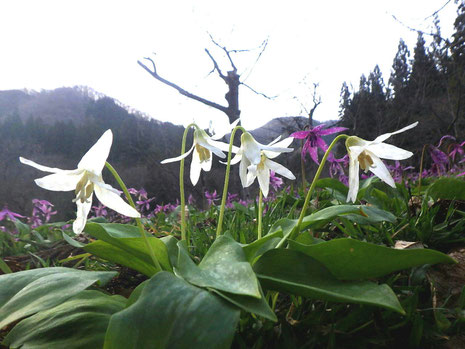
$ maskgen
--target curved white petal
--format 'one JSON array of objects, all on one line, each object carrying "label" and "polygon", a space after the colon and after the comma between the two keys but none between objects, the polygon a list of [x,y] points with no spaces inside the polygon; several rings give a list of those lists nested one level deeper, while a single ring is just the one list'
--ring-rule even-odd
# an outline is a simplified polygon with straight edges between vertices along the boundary
[{"label": "curved white petal", "polygon": [[355,159],[364,151],[366,147],[365,146],[361,146],[353,145],[355,146],[350,146],[349,149],[350,157]]},{"label": "curved white petal", "polygon": [[[290,137],[287,138],[273,145],[273,147],[283,148],[287,148],[293,142],[294,138]],[[276,152],[265,150],[264,151],[265,155],[270,159],[274,158],[280,155],[281,154],[280,152]],[[272,143],[268,144],[271,145],[271,144]],[[289,149],[293,149],[291,148],[289,148]]]},{"label": "curved white petal", "polygon": [[117,190],[119,189],[114,188],[110,185],[103,182],[102,176],[100,176],[96,178],[98,179],[93,178],[89,179],[94,183],[95,186],[99,186],[100,188],[105,189],[111,191],[117,195],[120,196],[122,192],[123,191]]},{"label": "curved white petal", "polygon": [[82,158],[78,165],[78,169],[84,169],[98,176],[102,171],[109,154],[113,139],[113,135],[111,130],[109,128],[99,139],[87,152]]},{"label": "curved white petal", "polygon": [[242,186],[245,188],[247,187],[247,171],[248,165],[249,167],[251,163],[250,162],[246,157],[243,157],[241,163],[240,161],[239,170],[239,174]]},{"label": "curved white petal", "polygon": [[208,159],[200,163],[202,170],[207,172],[211,170],[212,164],[212,157],[211,155]]},{"label": "curved white petal", "polygon": [[53,191],[68,191],[75,190],[77,185],[79,181],[82,177],[84,170],[73,170],[71,171],[64,171],[57,173],[52,174],[41,178],[35,179],[35,183],[41,188]]},{"label": "curved white petal", "polygon": [[[210,139],[207,140],[207,141],[210,146],[212,146],[221,151],[224,152],[228,153],[229,151],[229,144],[217,141]],[[232,148],[232,153],[237,153],[239,149],[238,147],[233,145]],[[224,158],[226,155],[225,156],[221,156],[220,157]],[[217,154],[215,153],[215,155],[220,156]]]},{"label": "curved white petal", "polygon": [[26,165],[28,165],[45,172],[56,173],[62,172],[67,170],[57,169],[59,168],[53,168],[41,165],[34,162],[30,160],[23,158],[24,157],[19,157],[20,162]]},{"label": "curved white petal", "polygon": [[359,186],[359,163],[357,159],[357,157],[352,157],[350,154],[349,159],[349,189],[347,199],[348,203],[349,201],[356,202]]},{"label": "curved white petal", "polygon": [[230,165],[234,165],[238,163],[240,160],[241,162],[242,156],[242,151],[240,148],[239,150],[236,154],[231,160]]},{"label": "curved white petal", "polygon": [[76,201],[77,207],[77,215],[75,220],[73,223],[73,231],[76,235],[81,234],[86,224],[88,214],[89,214],[92,204],[92,194],[91,194],[87,201],[82,202],[79,200]]},{"label": "curved white petal", "polygon": [[261,148],[262,150],[260,143],[256,142],[252,135],[248,133],[243,133],[241,136],[241,146],[243,153],[244,156],[253,164],[257,165],[260,163],[261,157]]},{"label": "curved white petal", "polygon": [[270,174],[270,170],[266,166],[261,170],[257,171],[257,176],[260,188],[262,192],[264,197],[267,197],[269,189]]},{"label": "curved white petal", "polygon": [[197,151],[193,151],[193,156],[191,161],[190,172],[190,178],[193,185],[194,186],[197,184],[199,179],[202,167],[201,166],[199,155]]},{"label": "curved white petal", "polygon": [[251,165],[246,169],[248,169],[247,173],[247,177],[246,186],[244,187],[249,187],[254,182],[256,177],[257,177],[257,165]]},{"label": "curved white petal", "polygon": [[382,143],[374,143],[376,144],[371,144],[367,146],[367,150],[368,150],[377,155],[379,158],[391,160],[402,160],[412,157],[413,153],[390,144]]},{"label": "curved white petal", "polygon": [[97,185],[98,186],[94,186],[94,191],[99,201],[104,205],[121,214],[129,217],[138,218],[140,217],[140,213],[128,204],[117,194],[112,191],[103,188]]},{"label": "curved white petal", "polygon": [[279,136],[269,143],[268,142],[268,146],[271,146],[278,142],[281,138],[281,135]]},{"label": "curved white petal", "polygon": [[413,128],[417,126],[418,125],[418,121],[401,129],[393,132],[384,134],[377,137],[372,143],[380,143],[384,141],[393,135],[401,133]]},{"label": "curved white petal", "polygon": [[374,154],[368,151],[367,152],[373,161],[373,164],[369,167],[369,171],[370,171],[383,181],[392,187],[395,188],[395,184],[393,179],[389,171],[386,167],[385,165],[380,158],[379,158]]},{"label": "curved white petal", "polygon": [[[218,147],[221,142],[214,141],[212,140],[207,140],[209,141],[202,142],[198,142],[198,144],[211,151],[212,153],[221,158],[226,158],[226,156],[220,148]],[[229,145],[227,145],[223,143],[226,146],[229,152]]]},{"label": "curved white petal", "polygon": [[268,159],[266,159],[265,162],[266,166],[278,174],[279,174],[289,179],[293,180],[297,179],[296,178],[291,171],[280,164]]},{"label": "curved white petal", "polygon": [[190,149],[186,152],[177,157],[173,158],[166,159],[161,161],[161,164],[164,164],[179,161],[187,157],[193,150],[195,146],[195,142]]}]

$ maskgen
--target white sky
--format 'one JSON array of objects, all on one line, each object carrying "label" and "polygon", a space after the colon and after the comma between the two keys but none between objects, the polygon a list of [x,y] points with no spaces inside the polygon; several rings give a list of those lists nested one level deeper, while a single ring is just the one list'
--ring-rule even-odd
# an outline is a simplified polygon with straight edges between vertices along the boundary
[{"label": "white sky", "polygon": [[[268,37],[268,46],[249,76],[259,51],[254,50],[234,56],[239,72],[248,77],[246,83],[258,91],[279,97],[271,101],[255,94],[243,86],[240,91],[240,105],[243,126],[254,129],[275,117],[303,115],[300,102],[311,108],[311,89],[314,83],[320,83],[318,90],[323,102],[314,114],[318,120],[336,119],[338,115],[340,87],[345,80],[357,89],[361,74],[369,74],[376,64],[380,65],[386,84],[400,37],[406,41],[413,56],[416,35],[394,20],[392,15],[412,27],[430,31],[432,18],[425,19],[448,1],[434,0],[271,1],[242,0],[230,1],[211,0],[157,1],[55,0],[0,0],[0,89],[52,89],[64,86],[85,85],[116,99],[157,119],[185,125],[194,119],[207,128],[210,119],[225,123],[226,115],[185,97],[154,79],[136,63],[145,56],[155,57],[159,74],[198,95],[224,105],[225,83],[215,74],[208,74],[213,66],[203,49],[208,47],[225,71],[230,68],[220,50],[211,44],[207,31],[220,43],[230,49],[255,49]],[[440,13],[443,36],[448,37],[452,34],[457,5],[451,1]]]}]

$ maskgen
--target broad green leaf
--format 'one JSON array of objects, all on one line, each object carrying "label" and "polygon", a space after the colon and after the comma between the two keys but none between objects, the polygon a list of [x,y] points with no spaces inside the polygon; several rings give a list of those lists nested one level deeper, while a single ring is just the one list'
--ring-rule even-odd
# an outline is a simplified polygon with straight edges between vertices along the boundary
[{"label": "broad green leaf", "polygon": [[[258,239],[249,244],[243,245],[242,248],[245,254],[246,258],[251,264],[257,255],[261,255],[258,252],[263,249],[266,245],[270,243],[270,240],[277,238],[283,238],[283,231],[281,226],[277,226],[279,228],[274,231],[269,233],[260,239]],[[261,252],[264,253],[265,251]]]},{"label": "broad green leaf", "polygon": [[364,205],[364,206],[359,205],[363,213],[359,214],[349,214],[343,217],[360,224],[373,224],[377,223],[386,222],[394,223],[396,220],[396,216],[389,212],[381,209],[374,206],[368,206]]},{"label": "broad green leaf", "polygon": [[434,200],[438,199],[457,200],[465,200],[465,182],[463,179],[447,177],[443,177],[435,181],[428,189],[426,195],[431,196]]},{"label": "broad green leaf", "polygon": [[262,290],[260,286],[261,299],[248,296],[237,295],[212,289],[211,290],[228,301],[245,311],[258,315],[275,322],[277,321],[277,317],[270,307]]},{"label": "broad green leaf", "polygon": [[82,292],[53,308],[38,313],[19,322],[10,332],[4,340],[4,344],[15,348],[20,347],[32,349],[60,349],[65,348],[69,349],[86,348],[102,348],[106,332],[111,315],[124,309],[126,299],[120,295],[110,296],[98,291],[82,291]]},{"label": "broad green leaf", "polygon": [[426,264],[449,263],[455,262],[452,258],[438,251],[426,249],[408,249],[400,250],[348,238],[332,239],[326,242],[312,245],[304,245],[294,241],[289,241],[289,244],[292,249],[297,250],[317,260],[326,266],[335,277],[345,280],[353,280],[379,277],[395,271],[401,270]]},{"label": "broad green leaf", "polygon": [[166,246],[170,262],[173,267],[176,266],[178,255],[178,249],[177,244],[179,240],[172,236],[167,236],[160,238],[160,239]]},{"label": "broad green leaf", "polygon": [[0,275],[0,302],[1,306],[0,311],[0,328],[22,318],[55,306],[65,301],[98,281],[103,285],[116,275],[116,272],[97,272],[85,271],[67,268],[55,267],[57,268],[45,268],[19,272],[5,275]]},{"label": "broad green leaf", "polygon": [[101,240],[97,240],[91,243],[90,243],[83,247],[85,251],[104,259],[130,268],[138,271],[146,276],[151,277],[159,271],[151,262],[152,261],[148,262],[144,259],[137,258],[130,253],[114,245],[108,243]]},{"label": "broad green leaf", "polygon": [[234,294],[250,296],[257,298],[261,297],[259,290],[258,281],[255,274],[242,249],[241,245],[228,236],[223,235],[216,239],[201,262],[198,266],[192,261],[187,252],[182,246],[182,242],[178,242],[179,252],[177,266],[175,269],[175,273],[194,285],[201,287],[207,287],[216,289]]},{"label": "broad green leaf", "polygon": [[348,187],[346,186],[338,180],[337,179],[328,177],[329,178],[323,178],[318,180],[315,184],[316,187],[321,188],[326,188],[335,190],[341,193],[345,196],[347,196],[348,191]]},{"label": "broad green leaf", "polygon": [[138,300],[131,306],[111,317],[105,340],[104,349],[152,348],[163,349],[173,348],[180,349],[216,349],[229,348],[233,338],[240,313],[239,309],[231,305],[217,296],[203,289],[194,286],[168,272],[160,272],[151,278],[143,290]]},{"label": "broad green leaf", "polygon": [[335,302],[366,304],[386,308],[403,314],[404,312],[396,296],[388,285],[381,285],[368,281],[343,281],[336,279],[324,265],[316,260],[298,251],[286,249],[275,249],[267,252],[255,263],[254,268],[264,288],[311,298]]},{"label": "broad green leaf", "polygon": [[[133,258],[138,258],[145,262],[145,263],[152,264],[152,262],[144,240],[141,236],[139,229],[135,226],[126,224],[108,223],[88,223],[85,228],[85,231],[94,237],[124,250],[133,256]],[[168,271],[173,271],[170,263],[166,245],[159,239],[151,235],[146,233],[149,241],[162,268]]]}]

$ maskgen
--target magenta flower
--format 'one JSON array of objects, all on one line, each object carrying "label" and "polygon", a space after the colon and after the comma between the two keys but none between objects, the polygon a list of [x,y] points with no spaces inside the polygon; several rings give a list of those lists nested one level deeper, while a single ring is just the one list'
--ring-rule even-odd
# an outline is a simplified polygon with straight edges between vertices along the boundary
[{"label": "magenta flower", "polygon": [[453,161],[455,161],[455,156],[458,154],[463,157],[464,153],[464,149],[463,148],[465,144],[465,142],[463,142],[459,144],[457,143],[452,144],[450,147],[449,157],[452,158]]},{"label": "magenta flower", "polygon": [[330,177],[333,178],[337,176],[340,182],[346,185],[348,185],[348,177],[343,169],[348,167],[349,163],[349,158],[347,154],[341,158],[339,159],[335,158],[332,154],[329,154],[328,159],[327,159],[330,164],[329,171]]},{"label": "magenta flower", "polygon": [[328,135],[347,130],[347,128],[343,127],[334,127],[326,129],[322,129],[327,126],[323,124],[312,128],[306,131],[299,131],[292,134],[289,136],[298,139],[306,139],[305,143],[302,149],[302,158],[305,159],[305,155],[307,152],[315,163],[319,164],[318,157],[318,147],[325,152],[328,148],[328,146],[322,138],[322,136]]},{"label": "magenta flower", "polygon": [[195,200],[196,201],[192,194],[189,194],[188,200],[188,204],[191,205],[195,204]]},{"label": "magenta flower", "polygon": [[230,209],[234,208],[234,206],[233,202],[238,198],[238,194],[232,194],[228,192],[226,201],[225,206]]},{"label": "magenta flower", "polygon": [[205,191],[205,196],[207,200],[209,206],[214,205],[216,200],[220,199],[219,198],[216,190],[212,193],[207,192],[209,191]]},{"label": "magenta flower", "polygon": [[16,217],[20,218],[24,218],[26,217],[19,214],[13,212],[8,209],[6,205],[0,212],[0,221],[5,220],[3,219],[8,218],[12,221],[16,221]]},{"label": "magenta flower", "polygon": [[108,210],[107,212],[106,206],[100,203],[99,202],[98,206],[92,206],[92,209],[94,212],[95,217],[106,217],[108,214]]},{"label": "magenta flower", "polygon": [[271,170],[270,173],[270,184],[272,188],[276,191],[278,191],[281,187],[283,185],[283,181],[282,178],[278,177],[275,172]]}]

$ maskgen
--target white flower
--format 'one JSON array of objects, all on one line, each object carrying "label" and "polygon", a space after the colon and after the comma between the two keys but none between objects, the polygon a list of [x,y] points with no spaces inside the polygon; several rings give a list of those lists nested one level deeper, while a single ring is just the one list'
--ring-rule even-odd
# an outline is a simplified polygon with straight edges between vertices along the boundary
[{"label": "white flower", "polygon": [[346,146],[348,150],[349,158],[349,189],[347,201],[356,201],[359,185],[359,166],[366,172],[370,171],[391,187],[395,188],[395,183],[388,170],[381,159],[396,160],[403,160],[411,157],[413,153],[389,144],[382,143],[391,136],[408,130],[416,126],[418,122],[412,124],[392,133],[388,133],[378,136],[374,141],[367,141],[355,136],[349,137],[346,141]]},{"label": "white flower", "polygon": [[[225,143],[219,142],[214,140],[203,130],[196,128],[194,132],[194,141],[191,148],[183,154],[174,158],[164,160],[160,163],[165,164],[171,162],[180,161],[189,155],[193,151],[190,176],[192,185],[196,185],[199,180],[201,170],[208,172],[212,166],[212,153],[219,157],[224,159],[226,156],[222,151],[229,151],[229,145]],[[233,147],[233,151],[237,151],[237,147]]]},{"label": "white flower", "polygon": [[292,142],[294,138],[287,138],[277,143],[279,137],[268,145],[264,145],[257,142],[250,133],[246,132],[241,135],[241,145],[235,157],[231,160],[231,164],[235,164],[240,161],[239,174],[243,188],[250,186],[254,181],[258,177],[259,186],[265,198],[268,194],[269,189],[270,169],[285,177],[291,179],[295,179],[295,176],[285,167],[271,160],[284,152],[292,152],[293,148],[287,148]]},{"label": "white flower", "polygon": [[139,212],[126,203],[120,196],[118,191],[109,185],[104,183],[101,173],[106,162],[112,143],[113,136],[111,130],[107,130],[82,158],[75,170],[64,170],[56,168],[52,168],[38,164],[30,160],[20,157],[19,159],[22,163],[52,174],[35,180],[35,183],[42,188],[54,191],[68,191],[75,190],[76,197],[73,201],[77,203],[77,215],[76,219],[73,223],[73,230],[76,234],[80,234],[83,230],[86,224],[87,217],[92,205],[92,198],[94,190],[97,197],[102,204],[126,216],[136,218],[140,217]]}]

